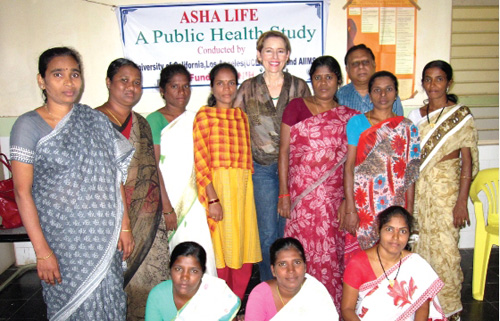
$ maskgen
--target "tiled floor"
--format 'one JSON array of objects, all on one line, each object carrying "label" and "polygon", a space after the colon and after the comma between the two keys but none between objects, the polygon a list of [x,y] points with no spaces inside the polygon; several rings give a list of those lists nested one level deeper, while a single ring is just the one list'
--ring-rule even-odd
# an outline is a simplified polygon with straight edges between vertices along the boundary
[{"label": "tiled floor", "polygon": [[[462,291],[462,299],[464,308],[462,316],[462,321],[492,321],[499,320],[499,250],[497,248],[492,250],[488,272],[484,301],[480,302],[473,299],[471,293],[472,271],[472,265],[473,249],[461,250],[462,258],[462,268],[464,272],[465,279]],[[12,284],[0,293],[0,320],[46,320],[46,308],[42,296],[40,282],[35,271],[30,271],[18,279]],[[0,276],[0,284],[11,275],[13,268],[9,269]],[[254,273],[250,287],[258,282]]]}]

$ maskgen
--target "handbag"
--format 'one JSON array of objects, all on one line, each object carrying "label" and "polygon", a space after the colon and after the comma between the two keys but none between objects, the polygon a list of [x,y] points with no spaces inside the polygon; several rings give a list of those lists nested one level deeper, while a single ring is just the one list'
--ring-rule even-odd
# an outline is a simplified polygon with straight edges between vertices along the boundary
[{"label": "handbag", "polygon": [[5,154],[0,153],[0,162],[4,164],[8,168],[11,173],[11,178],[0,181],[0,216],[2,219],[2,223],[0,226],[1,229],[8,229],[20,227],[22,226],[22,223],[17,204],[15,200],[13,179],[12,178],[12,172],[10,162]]}]

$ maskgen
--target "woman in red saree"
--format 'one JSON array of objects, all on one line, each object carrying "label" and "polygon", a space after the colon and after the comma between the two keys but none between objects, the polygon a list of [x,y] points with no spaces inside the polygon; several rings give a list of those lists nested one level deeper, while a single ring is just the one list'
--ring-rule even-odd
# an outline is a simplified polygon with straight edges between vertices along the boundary
[{"label": "woman in red saree", "polygon": [[374,74],[369,81],[369,92],[374,108],[367,113],[353,117],[347,125],[348,149],[344,176],[345,204],[345,212],[341,217],[341,228],[347,230],[345,248],[345,265],[358,250],[365,250],[372,247],[378,242],[379,236],[377,232],[376,218],[379,213],[390,206],[397,205],[404,207],[412,214],[415,192],[414,185],[419,173],[419,166],[420,148],[418,130],[411,121],[401,116],[396,116],[392,111],[392,105],[398,94],[398,84],[397,79],[391,72],[381,71]]},{"label": "woman in red saree", "polygon": [[339,312],[342,291],[342,283],[344,247],[344,236],[338,227],[337,212],[343,197],[343,165],[347,151],[347,139],[345,128],[348,120],[359,112],[339,105],[335,97],[338,86],[343,82],[339,63],[332,56],[324,56],[316,59],[311,66],[310,75],[315,96],[291,100],[284,112],[281,128],[279,163],[280,192],[278,208],[280,215],[287,218],[284,236],[297,238],[304,245],[307,261],[307,272],[324,284],[333,298]]}]

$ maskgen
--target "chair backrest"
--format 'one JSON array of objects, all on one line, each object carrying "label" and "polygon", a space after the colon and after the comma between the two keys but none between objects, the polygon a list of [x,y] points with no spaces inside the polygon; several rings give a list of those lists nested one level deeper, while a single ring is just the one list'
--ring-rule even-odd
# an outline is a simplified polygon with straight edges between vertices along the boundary
[{"label": "chair backrest", "polygon": [[[480,171],[471,185],[469,194],[473,202],[481,202],[479,195],[480,192],[483,191],[487,199],[488,203],[488,209],[487,224],[494,223],[498,224],[498,202],[499,168],[491,168],[489,169],[485,169]],[[480,215],[484,215],[484,213],[476,213],[476,218]]]}]

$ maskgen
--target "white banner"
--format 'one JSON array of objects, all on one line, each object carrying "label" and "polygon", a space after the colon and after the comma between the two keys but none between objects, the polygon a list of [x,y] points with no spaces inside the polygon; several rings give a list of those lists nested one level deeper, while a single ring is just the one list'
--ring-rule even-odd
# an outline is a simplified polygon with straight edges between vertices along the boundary
[{"label": "white banner", "polygon": [[324,33],[328,9],[323,1],[281,1],[272,2],[206,3],[166,5],[131,6],[122,6],[117,9],[125,57],[136,62],[143,72],[143,88],[157,88],[161,69],[169,64],[178,63],[185,65],[192,75],[192,86],[209,86],[209,72],[212,67],[221,62],[228,62],[234,65],[240,74],[240,82],[261,73],[263,69],[256,59],[256,41],[263,32],[270,30],[282,31],[290,39],[292,51],[287,68],[290,73],[309,81],[308,71],[313,60],[324,53]]}]

